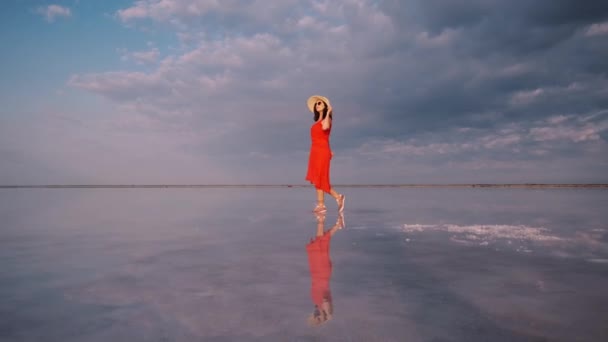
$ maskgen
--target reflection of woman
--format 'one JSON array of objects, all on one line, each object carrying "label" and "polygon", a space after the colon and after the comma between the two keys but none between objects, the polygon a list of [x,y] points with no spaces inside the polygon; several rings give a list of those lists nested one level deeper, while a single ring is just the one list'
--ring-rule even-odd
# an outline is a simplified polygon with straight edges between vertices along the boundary
[{"label": "reflection of woman", "polygon": [[329,252],[330,246],[330,239],[336,231],[344,227],[344,217],[340,215],[335,225],[327,231],[324,231],[325,214],[317,214],[317,224],[316,237],[309,242],[306,246],[311,276],[311,296],[314,306],[314,310],[308,319],[308,323],[313,326],[318,326],[330,320],[333,314],[333,307],[330,286],[330,281],[332,270],[332,265]]},{"label": "reflection of woman", "polygon": [[314,95],[307,100],[307,105],[309,109],[314,115],[314,123],[311,128],[311,146],[307,174],[305,179],[310,182],[315,186],[317,195],[317,204],[313,211],[317,213],[326,211],[324,200],[324,193],[327,192],[337,201],[339,213],[344,209],[345,196],[336,192],[330,185],[330,161],[333,155],[329,142],[329,138],[331,131],[333,116],[332,108],[328,99],[322,96]]}]

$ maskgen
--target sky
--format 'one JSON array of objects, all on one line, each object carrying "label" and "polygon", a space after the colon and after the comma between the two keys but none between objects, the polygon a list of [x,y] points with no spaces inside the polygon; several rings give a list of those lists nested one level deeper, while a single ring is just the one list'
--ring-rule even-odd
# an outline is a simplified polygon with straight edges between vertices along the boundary
[{"label": "sky", "polygon": [[331,144],[333,152],[331,179],[333,184],[455,183],[608,183],[608,2],[599,0],[511,0],[128,0],[66,0],[62,1],[6,0],[0,6],[0,184],[305,184],[312,119],[305,100],[314,93],[328,97],[334,110]]}]

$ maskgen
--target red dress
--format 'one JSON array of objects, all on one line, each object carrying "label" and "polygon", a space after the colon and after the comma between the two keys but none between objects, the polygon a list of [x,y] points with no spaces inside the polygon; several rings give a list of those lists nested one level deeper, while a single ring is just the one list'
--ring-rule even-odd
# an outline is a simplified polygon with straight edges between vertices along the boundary
[{"label": "red dress", "polygon": [[331,188],[330,181],[330,171],[331,149],[329,143],[329,138],[331,130],[331,126],[326,130],[322,130],[322,119],[312,125],[311,130],[311,146],[307,174],[305,179],[313,184],[316,189],[320,189],[328,193],[329,193]]},{"label": "red dress", "polygon": [[330,281],[332,270],[332,264],[329,253],[330,245],[330,234],[326,232],[323,236],[317,237],[309,242],[306,246],[308,256],[311,279],[311,295],[313,303],[320,307],[325,299],[330,303],[332,300],[330,286]]}]

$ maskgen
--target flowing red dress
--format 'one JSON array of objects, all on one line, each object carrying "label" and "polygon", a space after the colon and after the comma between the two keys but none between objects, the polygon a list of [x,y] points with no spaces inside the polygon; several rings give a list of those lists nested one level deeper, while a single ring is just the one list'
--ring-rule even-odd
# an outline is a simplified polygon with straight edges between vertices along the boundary
[{"label": "flowing red dress", "polygon": [[325,233],[323,236],[317,237],[309,242],[306,246],[308,256],[311,279],[311,295],[313,303],[320,307],[325,299],[330,303],[332,300],[330,286],[330,281],[332,270],[332,264],[329,253],[331,237],[329,233]]},{"label": "flowing red dress", "polygon": [[330,170],[331,150],[329,142],[329,138],[331,130],[331,126],[326,130],[322,130],[322,120],[320,120],[311,125],[311,146],[309,158],[307,174],[305,179],[314,185],[316,189],[320,189],[328,193],[329,193],[331,188],[330,181]]}]

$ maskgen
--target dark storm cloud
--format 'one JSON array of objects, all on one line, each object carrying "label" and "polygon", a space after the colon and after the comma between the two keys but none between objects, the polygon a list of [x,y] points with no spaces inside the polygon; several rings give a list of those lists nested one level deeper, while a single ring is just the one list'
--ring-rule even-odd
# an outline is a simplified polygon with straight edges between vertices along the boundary
[{"label": "dark storm cloud", "polygon": [[[513,1],[491,0],[417,0],[413,1],[385,1],[383,5],[393,14],[411,20],[415,17],[421,25],[437,33],[447,28],[471,28],[485,22],[497,24],[510,24],[506,28],[516,28],[523,32],[527,29],[535,27],[557,27],[571,25],[585,25],[591,22],[602,21],[608,17],[608,4],[604,1],[595,0],[582,3],[576,0],[541,0],[533,1],[517,0]],[[405,16],[406,12],[411,13]]]},{"label": "dark storm cloud", "polygon": [[[377,71],[370,78],[372,86],[366,90],[373,95],[359,104],[367,109],[383,106],[383,129],[368,131],[375,136],[383,132],[391,138],[411,134],[413,129],[440,131],[456,125],[498,125],[500,121],[476,122],[470,119],[488,112],[501,113],[503,120],[533,120],[561,113],[582,113],[606,107],[606,102],[603,91],[608,85],[605,75],[608,68],[608,43],[605,36],[590,37],[584,33],[593,24],[600,23],[608,18],[608,1],[537,1],[531,2],[430,0],[426,1],[384,1],[381,7],[399,29],[394,38],[395,45],[385,51],[391,54],[394,62],[388,70]],[[532,96],[539,89],[538,97],[526,99],[526,91]]]}]

